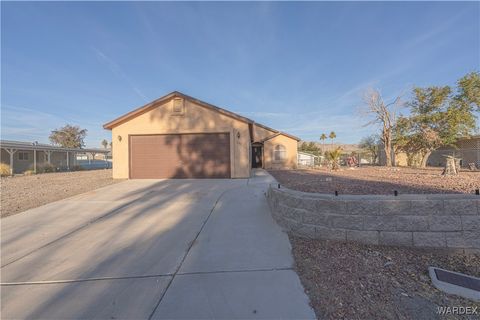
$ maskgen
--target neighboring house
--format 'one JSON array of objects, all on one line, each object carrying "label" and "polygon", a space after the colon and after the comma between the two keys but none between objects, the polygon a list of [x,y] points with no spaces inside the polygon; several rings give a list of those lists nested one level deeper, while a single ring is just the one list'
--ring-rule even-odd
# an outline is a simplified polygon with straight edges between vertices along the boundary
[{"label": "neighboring house", "polygon": [[114,169],[113,167],[113,178],[246,178],[250,176],[251,168],[282,169],[295,167],[297,160],[297,148],[298,138],[260,124],[242,116],[178,92],[173,92],[146,105],[132,111],[104,125],[104,128],[112,131]]},{"label": "neighboring house", "polygon": [[[297,162],[299,166],[308,166],[313,167],[315,164],[317,159],[319,159],[320,157],[313,154],[301,151],[298,151],[298,155]],[[319,161],[317,160],[317,164]]]},{"label": "neighboring house", "polygon": [[[480,135],[476,135],[468,138],[463,138],[458,141],[455,146],[448,146],[442,147],[432,152],[427,161],[427,166],[445,166],[446,156],[448,155],[452,155],[460,159],[460,165],[463,167],[468,167],[470,163],[474,163],[480,169]],[[399,152],[396,154],[392,154],[392,158],[396,166],[407,166],[407,155],[403,152]],[[379,162],[381,165],[385,165],[385,153],[382,145],[379,145]],[[416,160],[420,162],[420,159]]]},{"label": "neighboring house", "polygon": [[444,166],[446,161],[446,155],[452,155],[460,159],[460,165],[463,167],[468,167],[470,163],[474,163],[478,169],[480,166],[480,135],[476,135],[471,137],[467,138],[460,139],[456,144],[456,148],[452,147],[443,147],[436,150],[431,154],[427,161],[427,165],[432,166]]},{"label": "neighboring house", "polygon": [[18,141],[0,140],[1,154],[1,162],[9,165],[12,173],[22,173],[28,170],[36,171],[39,167],[48,163],[60,170],[69,170],[72,166],[77,165],[76,155],[82,153],[89,153],[93,155],[93,157],[97,154],[104,154],[109,152],[109,150],[101,149],[64,148],[45,144]]}]

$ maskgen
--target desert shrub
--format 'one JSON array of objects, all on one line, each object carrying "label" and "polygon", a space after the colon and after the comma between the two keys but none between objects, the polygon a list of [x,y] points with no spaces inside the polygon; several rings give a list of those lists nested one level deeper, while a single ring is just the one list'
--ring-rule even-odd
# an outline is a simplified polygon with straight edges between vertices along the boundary
[{"label": "desert shrub", "polygon": [[24,171],[24,175],[34,175],[35,173],[35,171],[31,169]]},{"label": "desert shrub", "polygon": [[24,174],[27,175],[29,175],[29,173],[34,174],[41,173],[40,170],[39,166],[37,164],[37,170],[35,170],[33,163],[32,166],[31,164],[25,172],[24,170]]},{"label": "desert shrub", "polygon": [[10,167],[9,165],[4,163],[0,163],[0,176],[9,176],[11,174]]},{"label": "desert shrub", "polygon": [[81,171],[85,170],[85,168],[79,165],[75,165],[71,167],[71,170],[74,171]]},{"label": "desert shrub", "polygon": [[37,168],[37,173],[49,173],[57,171],[54,165],[47,163],[43,163],[45,164],[38,165]]},{"label": "desert shrub", "polygon": [[326,152],[326,157],[330,164],[332,170],[338,170],[339,168],[339,161],[342,154],[342,149],[339,147],[334,150]]},{"label": "desert shrub", "polygon": [[43,166],[44,172],[47,173],[55,172],[56,170],[56,169],[53,165],[49,164],[47,164]]}]

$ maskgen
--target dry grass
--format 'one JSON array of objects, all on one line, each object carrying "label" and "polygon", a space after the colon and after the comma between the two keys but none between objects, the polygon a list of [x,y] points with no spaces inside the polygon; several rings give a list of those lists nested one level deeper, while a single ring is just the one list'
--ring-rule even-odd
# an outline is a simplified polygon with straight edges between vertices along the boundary
[{"label": "dry grass", "polygon": [[8,176],[12,173],[10,171],[10,167],[9,165],[4,163],[0,163],[0,175],[1,177]]}]

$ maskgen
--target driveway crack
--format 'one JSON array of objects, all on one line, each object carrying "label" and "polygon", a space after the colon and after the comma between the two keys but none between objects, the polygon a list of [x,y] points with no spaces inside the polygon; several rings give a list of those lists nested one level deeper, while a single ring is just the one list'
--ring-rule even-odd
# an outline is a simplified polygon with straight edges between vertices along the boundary
[{"label": "driveway crack", "polygon": [[213,274],[236,273],[264,272],[295,270],[291,267],[279,267],[275,268],[246,269],[238,270],[223,270],[209,271],[187,272],[182,273],[178,272],[175,274],[170,273],[162,274],[138,275],[128,276],[106,277],[87,278],[79,279],[48,280],[36,281],[12,282],[4,282],[0,283],[0,286],[11,286],[34,285],[63,284],[64,283],[91,282],[95,281],[114,280],[137,279],[150,278],[169,277],[173,277],[176,275],[182,276],[183,275],[192,275]]},{"label": "driveway crack", "polygon": [[[226,192],[233,190],[231,189],[227,189],[222,192],[217,199],[205,220],[203,222],[199,230],[194,238],[190,243],[185,253],[175,271],[172,275],[166,287],[148,318],[150,320],[154,315],[159,306],[166,294],[173,281],[181,268],[183,264],[191,249],[197,240],[211,216],[220,200]],[[235,189],[237,188],[232,188]]]},{"label": "driveway crack", "polygon": [[268,268],[254,269],[234,270],[226,270],[208,271],[188,272],[181,273],[177,273],[177,275],[192,275],[213,274],[234,273],[240,273],[261,272],[282,271],[291,270],[295,270],[291,267],[278,267],[276,268]]},{"label": "driveway crack", "polygon": [[146,275],[115,277],[104,277],[90,278],[78,279],[56,280],[35,281],[19,282],[12,282],[0,283],[1,286],[10,286],[33,285],[57,284],[67,283],[88,282],[96,281],[111,280],[133,279],[152,278],[165,277],[172,276],[172,274],[156,274],[152,275]]}]

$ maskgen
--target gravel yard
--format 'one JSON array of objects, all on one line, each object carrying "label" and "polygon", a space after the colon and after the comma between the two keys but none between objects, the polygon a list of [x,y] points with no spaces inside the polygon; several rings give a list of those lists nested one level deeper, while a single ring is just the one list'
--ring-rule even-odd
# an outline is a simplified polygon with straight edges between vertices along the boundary
[{"label": "gravel yard", "polygon": [[475,302],[441,292],[432,286],[428,273],[428,266],[435,266],[480,277],[480,254],[465,255],[428,250],[409,248],[374,246],[306,239],[290,236],[297,271],[319,319],[458,319],[458,316],[438,316],[436,306],[443,307],[451,306],[477,307],[477,315],[469,319],[478,319],[480,315],[480,303]]},{"label": "gravel yard", "polygon": [[5,217],[11,215],[52,202],[66,198],[121,181],[112,179],[112,169],[108,170],[100,170],[69,172],[55,173],[49,173],[27,176],[1,177],[1,217]]},{"label": "gravel yard", "polygon": [[441,175],[442,168],[428,168],[424,169],[404,168],[369,167],[368,166],[352,169],[345,169],[335,172],[324,168],[316,170],[273,170],[269,171],[282,185],[295,190],[318,193],[334,193],[336,189],[340,194],[393,194],[395,189],[400,193],[474,193],[476,188],[480,188],[480,171],[471,172],[467,171],[460,172],[458,176],[445,177]]}]

